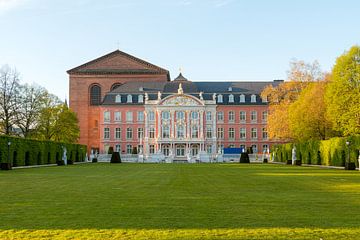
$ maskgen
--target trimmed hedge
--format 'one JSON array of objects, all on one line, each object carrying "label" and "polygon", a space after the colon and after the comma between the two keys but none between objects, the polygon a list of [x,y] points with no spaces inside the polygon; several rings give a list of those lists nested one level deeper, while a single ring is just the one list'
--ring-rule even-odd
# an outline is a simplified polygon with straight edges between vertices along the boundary
[{"label": "trimmed hedge", "polygon": [[290,143],[286,144],[276,145],[271,149],[275,153],[275,157],[274,161],[279,162],[286,162],[287,160],[291,160],[292,154],[292,149],[294,144],[296,147],[296,151],[297,159],[302,161],[300,163],[307,164],[319,165],[334,166],[344,166],[347,160],[348,154],[348,148],[345,141],[350,140],[350,161],[355,163],[358,168],[358,161],[360,146],[360,136],[353,136],[346,138],[341,138],[339,137],[321,141],[310,141],[298,143]]},{"label": "trimmed hedge", "polygon": [[10,161],[14,167],[19,166],[39,165],[50,164],[56,164],[57,162],[62,160],[63,151],[62,147],[66,147],[67,151],[67,157],[68,161],[76,162],[80,162],[84,161],[87,149],[85,145],[75,144],[71,144],[59,142],[34,140],[8,136],[2,135],[4,136],[0,136],[0,163],[7,163],[9,158],[8,157],[8,142],[12,142],[9,149],[10,155]]}]

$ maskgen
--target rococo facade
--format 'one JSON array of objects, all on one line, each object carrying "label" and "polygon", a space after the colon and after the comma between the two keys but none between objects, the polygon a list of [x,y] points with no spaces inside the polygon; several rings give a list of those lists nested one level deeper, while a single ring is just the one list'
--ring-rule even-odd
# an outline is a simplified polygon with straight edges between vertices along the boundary
[{"label": "rococo facade", "polygon": [[134,152],[141,152],[146,158],[159,152],[166,156],[173,156],[177,160],[206,153],[211,159],[225,148],[244,148],[252,147],[253,151],[260,153],[266,151],[275,143],[268,138],[267,127],[268,104],[266,98],[261,98],[260,93],[268,85],[277,85],[282,81],[278,80],[270,82],[248,81],[231,82],[219,81],[197,82],[188,80],[180,73],[178,77],[171,81],[169,71],[118,50],[68,71],[70,78],[70,108],[77,113],[80,124],[80,143],[88,145],[88,149],[102,153],[106,153],[110,147],[124,154],[130,154]]}]

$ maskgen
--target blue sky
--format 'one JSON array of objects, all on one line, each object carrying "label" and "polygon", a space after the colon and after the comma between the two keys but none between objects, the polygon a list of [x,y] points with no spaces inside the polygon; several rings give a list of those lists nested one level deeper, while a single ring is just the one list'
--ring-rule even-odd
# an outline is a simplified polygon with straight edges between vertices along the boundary
[{"label": "blue sky", "polygon": [[36,82],[63,99],[68,95],[68,81],[67,70],[119,48],[123,51],[170,70],[172,78],[176,77],[181,67],[185,76],[191,80],[263,80],[284,79],[292,59],[304,60],[308,62],[318,60],[324,70],[330,71],[337,57],[354,44],[359,44],[360,34],[360,1],[351,0],[297,0],[293,1],[279,0],[154,0],[150,1],[140,0],[77,0],[0,0],[0,65],[5,64],[16,67],[21,74],[23,82]]}]

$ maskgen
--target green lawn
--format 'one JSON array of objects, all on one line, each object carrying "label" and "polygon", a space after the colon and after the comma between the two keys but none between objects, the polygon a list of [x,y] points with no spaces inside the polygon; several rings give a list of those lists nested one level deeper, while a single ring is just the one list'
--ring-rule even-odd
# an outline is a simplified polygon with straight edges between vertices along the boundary
[{"label": "green lawn", "polygon": [[266,164],[136,164],[83,164],[74,166],[21,169],[10,171],[0,171],[0,239],[146,239],[324,239],[360,239],[360,172]]}]

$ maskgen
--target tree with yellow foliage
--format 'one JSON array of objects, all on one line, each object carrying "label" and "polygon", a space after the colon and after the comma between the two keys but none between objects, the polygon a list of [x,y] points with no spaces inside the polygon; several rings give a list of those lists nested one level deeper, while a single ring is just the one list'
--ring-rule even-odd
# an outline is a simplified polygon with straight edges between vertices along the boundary
[{"label": "tree with yellow foliage", "polygon": [[289,113],[290,106],[299,98],[301,91],[309,85],[309,83],[321,80],[324,76],[317,61],[310,64],[303,61],[292,61],[290,64],[290,69],[288,73],[288,80],[275,87],[271,86],[266,87],[261,94],[263,98],[267,98],[269,102],[268,131],[270,138],[278,140],[292,140],[296,138],[290,128]]}]

